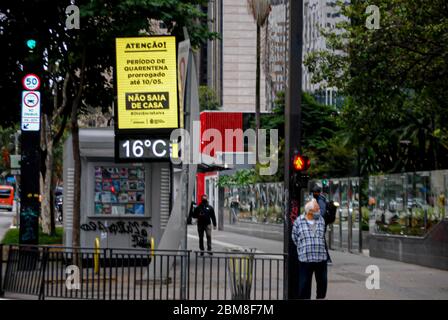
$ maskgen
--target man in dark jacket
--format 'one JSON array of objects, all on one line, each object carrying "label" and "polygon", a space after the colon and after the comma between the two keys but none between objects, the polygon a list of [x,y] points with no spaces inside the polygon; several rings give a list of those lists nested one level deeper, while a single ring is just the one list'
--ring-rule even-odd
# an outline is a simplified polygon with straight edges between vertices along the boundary
[{"label": "man in dark jacket", "polygon": [[206,194],[201,197],[201,202],[193,211],[191,216],[197,220],[197,226],[199,237],[199,247],[201,251],[201,255],[203,255],[204,247],[204,240],[203,242],[204,232],[205,232],[207,239],[207,250],[209,254],[213,254],[211,252],[212,248],[211,244],[212,222],[213,224],[213,229],[216,230],[216,218],[215,213],[213,207],[208,204],[208,199]]},{"label": "man in dark jacket", "polygon": [[[324,219],[325,223],[324,233],[326,233],[327,226],[329,223],[329,215],[330,215],[328,211],[329,204],[327,200],[323,194],[322,196],[321,189],[319,186],[315,185],[312,190],[313,196],[313,197],[317,202],[319,206],[321,215]],[[328,259],[327,260],[328,264],[332,265],[332,260],[329,254],[327,244],[325,240],[325,248],[327,252]]]},{"label": "man in dark jacket", "polygon": [[327,200],[321,193],[321,189],[319,186],[315,185],[312,190],[314,200],[315,198],[320,208],[320,212],[322,217],[323,217],[325,221],[326,217],[327,211]]}]

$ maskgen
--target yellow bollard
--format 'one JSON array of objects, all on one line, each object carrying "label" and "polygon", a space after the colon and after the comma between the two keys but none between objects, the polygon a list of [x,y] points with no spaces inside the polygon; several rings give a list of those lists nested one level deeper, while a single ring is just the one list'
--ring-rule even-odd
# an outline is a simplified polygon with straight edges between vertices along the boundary
[{"label": "yellow bollard", "polygon": [[100,246],[100,239],[97,237],[95,240],[94,258],[94,270],[95,274],[98,274],[99,272],[99,264]]},{"label": "yellow bollard", "polygon": [[155,244],[154,237],[151,237],[150,243],[151,247],[151,256],[154,256],[154,248]]}]

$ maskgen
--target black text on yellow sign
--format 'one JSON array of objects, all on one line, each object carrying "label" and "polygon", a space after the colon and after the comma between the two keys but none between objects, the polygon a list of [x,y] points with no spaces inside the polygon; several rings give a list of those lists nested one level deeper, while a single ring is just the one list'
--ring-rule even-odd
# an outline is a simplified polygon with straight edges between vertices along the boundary
[{"label": "black text on yellow sign", "polygon": [[117,111],[118,121],[118,129],[169,129],[178,127],[178,113],[176,57],[176,44],[175,37],[148,37],[116,38]]},{"label": "black text on yellow sign", "polygon": [[140,110],[145,109],[152,110],[165,109],[169,109],[169,92],[154,92],[152,93],[126,93],[126,110]]}]

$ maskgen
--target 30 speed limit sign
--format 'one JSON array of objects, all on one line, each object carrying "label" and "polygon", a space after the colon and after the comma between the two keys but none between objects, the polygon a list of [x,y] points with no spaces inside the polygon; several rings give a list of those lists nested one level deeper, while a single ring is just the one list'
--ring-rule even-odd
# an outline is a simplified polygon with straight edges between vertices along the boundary
[{"label": "30 speed limit sign", "polygon": [[30,74],[25,75],[22,81],[23,86],[25,90],[31,91],[38,90],[40,86],[40,80],[38,76],[30,73]]}]

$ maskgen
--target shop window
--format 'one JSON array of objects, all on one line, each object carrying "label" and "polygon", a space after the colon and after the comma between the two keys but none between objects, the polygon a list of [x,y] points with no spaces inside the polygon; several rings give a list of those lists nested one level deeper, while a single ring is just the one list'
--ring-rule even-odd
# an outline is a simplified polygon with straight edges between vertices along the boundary
[{"label": "shop window", "polygon": [[105,166],[94,166],[95,177],[94,190],[95,191],[94,206],[94,215],[139,216],[145,216],[145,167],[127,167]]}]

